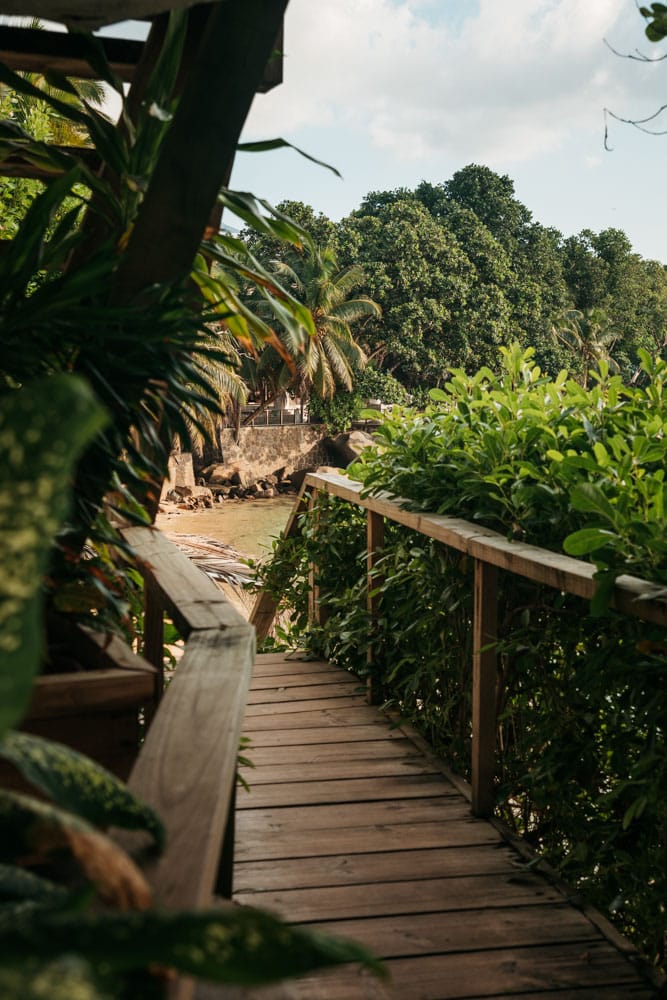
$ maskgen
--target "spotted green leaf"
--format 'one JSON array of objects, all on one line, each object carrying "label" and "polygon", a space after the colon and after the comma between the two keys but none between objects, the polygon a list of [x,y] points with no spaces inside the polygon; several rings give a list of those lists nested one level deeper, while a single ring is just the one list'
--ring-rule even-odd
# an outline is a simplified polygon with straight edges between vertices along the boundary
[{"label": "spotted green leaf", "polygon": [[62,902],[70,895],[64,888],[49,880],[36,875],[25,869],[12,865],[0,864],[0,900],[7,899],[15,899],[30,900],[38,902]]},{"label": "spotted green leaf", "polygon": [[358,961],[376,974],[384,974],[381,964],[356,943],[288,925],[269,914],[250,908],[232,908],[194,913],[149,912],[64,914],[36,913],[32,922],[23,922],[0,937],[0,964],[56,959],[61,953],[74,951],[96,967],[99,963],[112,972],[130,971],[156,964],[169,966],[181,972],[223,983],[257,985],[307,973],[320,968]]},{"label": "spotted green leaf", "polygon": [[37,962],[26,964],[20,967],[13,965],[0,967],[0,994],[4,1000],[112,1000],[118,994],[111,984],[102,986],[88,964],[76,956],[67,955],[49,963]]},{"label": "spotted green leaf", "polygon": [[139,801],[117,778],[101,766],[78,752],[59,743],[25,733],[9,732],[0,743],[0,755],[11,762],[27,780],[64,808],[97,826],[104,827],[112,825],[128,829],[142,829],[151,833],[159,849],[163,849],[165,836],[161,821],[152,809]]},{"label": "spotted green leaf", "polygon": [[0,734],[19,722],[27,706],[42,653],[41,590],[52,540],[66,515],[71,473],[78,456],[92,436],[104,423],[103,411],[84,382],[72,376],[57,375],[6,393],[0,401]]},{"label": "spotted green leaf", "polygon": [[[93,885],[102,900],[123,909],[131,908],[146,909],[150,904],[151,894],[145,879],[134,863],[120,847],[84,820],[47,802],[0,789],[0,862],[11,864],[30,858],[32,864],[41,864],[64,858],[76,862],[89,885]],[[7,928],[3,928],[0,938],[4,938]]]}]

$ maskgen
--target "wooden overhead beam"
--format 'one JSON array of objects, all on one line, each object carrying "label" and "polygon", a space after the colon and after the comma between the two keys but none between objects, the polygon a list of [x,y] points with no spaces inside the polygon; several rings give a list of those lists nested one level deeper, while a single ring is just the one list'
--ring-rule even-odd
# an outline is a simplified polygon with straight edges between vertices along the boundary
[{"label": "wooden overhead beam", "polygon": [[[127,20],[141,20],[148,19],[170,10],[187,10],[201,0],[107,0],[103,3],[98,0],[6,0],[3,4],[3,15],[19,16],[29,18],[35,17],[61,23],[78,30],[93,30]],[[209,4],[216,0],[202,0]]]},{"label": "wooden overhead beam", "polygon": [[[95,76],[85,57],[85,48],[80,37],[74,34],[43,29],[35,29],[0,25],[0,61],[16,72],[29,72],[43,75],[50,71],[55,70],[69,77],[89,79]],[[111,37],[100,37],[100,41],[104,47],[108,61],[116,74],[125,81],[130,81],[145,44],[139,40]]]},{"label": "wooden overhead beam", "polygon": [[[0,25],[0,61],[16,72],[26,72],[44,75],[50,71],[57,71],[68,77],[83,79],[92,79],[96,77],[85,57],[85,48],[80,37],[76,33]],[[131,82],[144,48],[143,40],[107,36],[99,36],[111,68],[124,82]],[[281,23],[256,91],[266,93],[283,81],[283,28]],[[193,13],[196,19],[204,20],[210,11],[210,4],[197,4]]]}]

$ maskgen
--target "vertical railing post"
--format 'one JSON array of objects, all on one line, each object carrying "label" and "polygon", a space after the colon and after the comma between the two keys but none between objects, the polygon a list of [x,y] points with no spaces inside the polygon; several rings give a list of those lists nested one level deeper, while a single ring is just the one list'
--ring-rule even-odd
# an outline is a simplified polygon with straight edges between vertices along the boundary
[{"label": "vertical railing post", "polygon": [[[322,604],[319,583],[318,585],[319,567],[312,561],[309,565],[309,588],[308,601],[309,621],[314,625],[320,626],[324,624],[329,616],[327,607]],[[310,513],[316,508],[318,496],[318,490],[313,490],[308,501],[308,509]],[[320,513],[316,509],[313,516],[315,534],[319,533],[320,527]]]},{"label": "vertical railing post", "polygon": [[216,880],[215,892],[225,899],[231,899],[233,894],[233,879],[235,836],[236,802],[237,796],[237,783],[235,782],[231,791],[229,808]]},{"label": "vertical railing post", "polygon": [[492,814],[494,805],[495,750],[496,746],[497,622],[497,568],[475,559],[474,569],[473,673],[472,724],[472,809],[475,816],[487,816]]},{"label": "vertical railing post", "polygon": [[376,569],[378,562],[383,554],[384,544],[384,517],[368,509],[367,514],[367,544],[366,567],[367,599],[367,609],[369,617],[369,640],[367,650],[367,664],[369,671],[367,682],[367,699],[370,704],[378,703],[379,698],[379,686],[373,674],[379,639],[378,630],[378,615],[380,600],[380,595],[374,592],[382,585],[382,581]]},{"label": "vertical railing post", "polygon": [[162,695],[164,686],[164,607],[161,592],[149,574],[144,579],[144,656],[157,670],[155,699],[156,705]]}]

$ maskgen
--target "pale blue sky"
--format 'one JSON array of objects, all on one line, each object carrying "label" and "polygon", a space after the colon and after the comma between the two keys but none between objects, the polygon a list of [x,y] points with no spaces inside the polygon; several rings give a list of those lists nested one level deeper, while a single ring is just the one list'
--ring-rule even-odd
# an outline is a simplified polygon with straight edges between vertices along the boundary
[{"label": "pale blue sky", "polygon": [[469,162],[483,163],[514,178],[517,195],[539,221],[569,235],[586,227],[599,230],[613,225],[626,231],[638,253],[667,262],[663,187],[667,154],[667,137],[652,138],[613,122],[610,137],[613,153],[603,148],[603,106],[625,116],[644,117],[667,100],[667,63],[650,65],[616,58],[603,43],[605,37],[618,50],[658,55],[660,50],[646,41],[634,0],[429,0],[290,0],[286,24],[284,84],[268,95],[257,96],[244,138],[283,137],[339,168],[343,180],[285,150],[266,154],[239,154],[231,184],[276,202],[286,198],[300,199],[337,220],[358,206],[367,191],[443,181]]}]

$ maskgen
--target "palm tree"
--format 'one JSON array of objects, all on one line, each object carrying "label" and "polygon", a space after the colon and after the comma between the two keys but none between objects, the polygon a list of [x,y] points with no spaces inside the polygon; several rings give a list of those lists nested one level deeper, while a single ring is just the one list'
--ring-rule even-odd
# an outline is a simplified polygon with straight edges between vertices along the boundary
[{"label": "palm tree", "polygon": [[611,371],[617,373],[620,369],[618,364],[611,355],[619,335],[612,330],[609,318],[603,310],[597,307],[584,310],[571,309],[566,311],[558,322],[553,325],[552,332],[557,339],[582,360],[582,387],[587,388],[591,369],[599,369],[600,362],[605,362]]},{"label": "palm tree", "polygon": [[[4,86],[0,86],[0,105],[2,116],[10,119],[37,139],[64,146],[79,146],[87,144],[88,136],[73,121],[60,114],[52,107],[33,97],[13,91]],[[106,94],[103,84],[96,80],[80,79],[70,79],[69,83],[73,91],[63,90],[40,73],[22,71],[20,75],[38,90],[57,99],[64,104],[76,107],[84,103],[100,107],[104,102]],[[22,26],[35,30],[43,29],[44,25],[38,18],[32,18]]]},{"label": "palm tree", "polygon": [[[260,407],[244,422],[249,423],[284,391],[291,391],[305,400],[312,392],[325,399],[333,396],[338,385],[351,390],[354,373],[365,365],[366,356],[354,338],[351,327],[365,317],[381,316],[380,306],[367,297],[350,297],[352,292],[364,283],[365,275],[360,265],[354,265],[339,271],[336,255],[331,247],[310,247],[300,251],[292,250],[285,260],[272,262],[273,272],[283,286],[309,309],[313,317],[315,332],[304,341],[296,342],[291,331],[284,328],[277,331],[285,351],[280,353],[274,346],[267,346],[256,360],[256,375],[263,387],[263,399]],[[262,310],[262,303],[256,303],[258,315]]]}]

